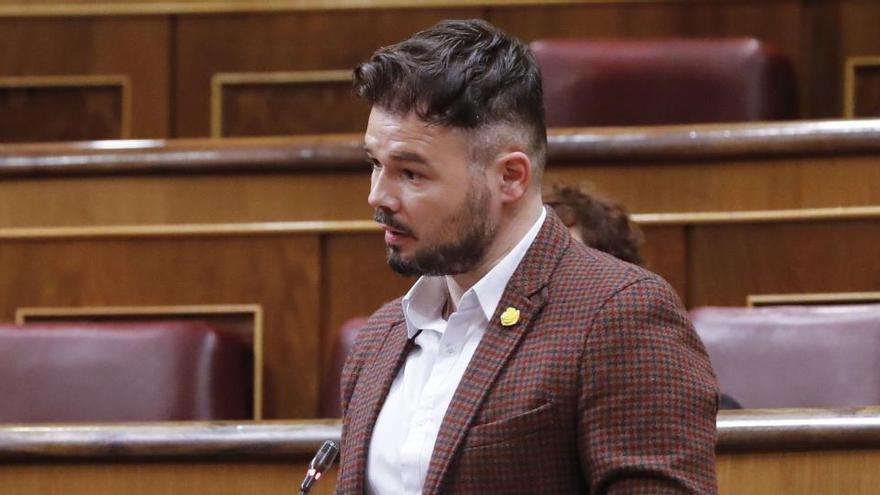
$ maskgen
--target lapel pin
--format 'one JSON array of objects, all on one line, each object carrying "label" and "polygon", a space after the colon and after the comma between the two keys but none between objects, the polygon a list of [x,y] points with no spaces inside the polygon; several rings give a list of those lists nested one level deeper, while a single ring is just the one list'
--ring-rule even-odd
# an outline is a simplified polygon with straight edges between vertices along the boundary
[{"label": "lapel pin", "polygon": [[507,307],[504,311],[500,317],[500,321],[502,326],[508,327],[514,325],[519,321],[520,315],[520,311],[513,307]]}]

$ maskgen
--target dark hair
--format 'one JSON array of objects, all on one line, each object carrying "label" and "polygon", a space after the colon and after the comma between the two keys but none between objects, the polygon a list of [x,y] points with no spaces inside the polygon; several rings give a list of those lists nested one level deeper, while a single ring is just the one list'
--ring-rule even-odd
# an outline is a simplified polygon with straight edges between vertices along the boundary
[{"label": "dark hair", "polygon": [[546,143],[542,86],[539,68],[532,54],[526,45],[483,20],[474,19],[443,21],[397,44],[379,49],[368,61],[358,66],[354,72],[354,85],[356,93],[373,105],[392,113],[405,114],[413,112],[425,122],[451,127],[476,129],[497,124],[508,124],[528,130],[529,139],[528,149],[539,168],[543,166]]},{"label": "dark hair", "polygon": [[594,194],[590,194],[578,187],[554,185],[549,193],[545,195],[545,203],[552,207],[568,228],[577,226],[585,245],[605,252],[630,263],[641,265],[640,248],[643,242],[643,235],[638,226],[631,221],[626,211],[618,204]]}]

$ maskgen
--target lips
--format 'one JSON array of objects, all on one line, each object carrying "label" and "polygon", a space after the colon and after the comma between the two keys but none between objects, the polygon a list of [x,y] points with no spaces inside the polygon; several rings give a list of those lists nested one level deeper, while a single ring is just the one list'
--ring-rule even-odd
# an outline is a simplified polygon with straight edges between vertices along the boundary
[{"label": "lips", "polygon": [[383,209],[376,209],[374,213],[374,219],[381,225],[385,232],[385,243],[390,246],[395,246],[406,240],[415,238],[410,229],[400,222],[397,221],[390,213]]},{"label": "lips", "polygon": [[383,224],[383,226],[385,233],[384,237],[386,244],[390,246],[394,246],[398,245],[402,242],[407,239],[412,238],[412,236],[406,232],[394,229]]}]

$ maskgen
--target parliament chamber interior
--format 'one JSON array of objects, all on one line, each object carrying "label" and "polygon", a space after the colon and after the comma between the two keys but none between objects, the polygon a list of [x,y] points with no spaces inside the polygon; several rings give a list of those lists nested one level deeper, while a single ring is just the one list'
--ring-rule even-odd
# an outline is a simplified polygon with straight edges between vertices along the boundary
[{"label": "parliament chamber interior", "polygon": [[[717,474],[721,494],[870,494],[880,483],[880,317],[880,2],[865,0],[556,0],[490,1],[298,0],[212,1],[0,0],[0,494],[211,494],[294,493],[318,445],[341,436],[338,384],[343,361],[366,317],[414,284],[387,269],[381,231],[366,200],[370,185],[362,138],[370,107],[352,94],[352,68],[375,52],[443,19],[483,18],[529,44],[542,70],[548,130],[546,184],[585,184],[622,204],[643,233],[642,263],[674,287],[708,351],[722,392],[737,403],[717,414]],[[313,491],[333,494],[334,470]]]}]

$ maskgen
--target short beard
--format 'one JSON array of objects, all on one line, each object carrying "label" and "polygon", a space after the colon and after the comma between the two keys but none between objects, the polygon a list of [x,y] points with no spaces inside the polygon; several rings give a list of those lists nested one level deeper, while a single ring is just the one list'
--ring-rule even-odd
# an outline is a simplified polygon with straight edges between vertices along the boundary
[{"label": "short beard", "polygon": [[[482,262],[489,247],[497,232],[497,225],[492,225],[484,215],[488,208],[489,198],[487,189],[473,186],[463,206],[446,223],[450,225],[460,225],[457,240],[448,243],[427,247],[415,252],[411,259],[406,259],[401,256],[398,249],[389,246],[387,252],[387,262],[394,271],[405,276],[418,276],[427,275],[431,276],[454,275],[469,272]],[[395,222],[378,209],[375,216],[378,222],[389,224],[393,227]]]}]

